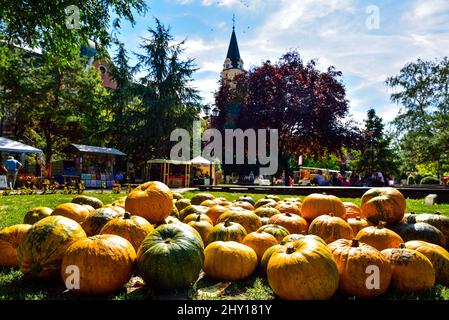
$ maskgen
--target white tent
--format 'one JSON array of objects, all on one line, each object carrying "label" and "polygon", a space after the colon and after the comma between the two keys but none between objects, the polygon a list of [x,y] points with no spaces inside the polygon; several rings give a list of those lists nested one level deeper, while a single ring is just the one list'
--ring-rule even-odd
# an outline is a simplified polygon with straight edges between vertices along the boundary
[{"label": "white tent", "polygon": [[196,157],[189,162],[193,165],[210,165],[214,163],[208,160],[200,156],[198,156]]},{"label": "white tent", "polygon": [[41,154],[42,150],[33,147],[22,143],[17,141],[11,140],[4,137],[0,137],[0,152],[6,152],[27,153],[34,153]]}]

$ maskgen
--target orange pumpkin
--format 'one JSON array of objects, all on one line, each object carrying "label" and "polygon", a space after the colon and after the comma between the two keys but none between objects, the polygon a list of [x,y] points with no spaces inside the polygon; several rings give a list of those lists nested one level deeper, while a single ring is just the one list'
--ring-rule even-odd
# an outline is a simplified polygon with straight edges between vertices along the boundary
[{"label": "orange pumpkin", "polygon": [[71,219],[79,223],[82,223],[90,214],[90,210],[83,205],[82,205],[74,203],[65,203],[55,207],[51,215],[54,216],[63,216],[67,218]]},{"label": "orange pumpkin", "polygon": [[268,217],[268,218],[274,215],[282,213],[280,211],[273,207],[265,207],[263,206],[258,208],[253,212],[256,214],[260,217],[262,218],[264,217]]},{"label": "orange pumpkin", "polygon": [[140,216],[144,218],[153,224],[161,223],[171,213],[173,206],[173,198],[170,188],[163,183],[156,181],[151,181],[140,185],[131,192],[127,197],[125,201],[125,209],[132,214]]},{"label": "orange pumpkin", "polygon": [[154,230],[154,227],[145,219],[139,216],[133,216],[128,212],[122,217],[117,217],[111,220],[104,225],[99,234],[107,234],[116,235],[121,237],[129,241],[137,252],[142,242],[149,233]]},{"label": "orange pumpkin", "polygon": [[249,234],[243,239],[242,243],[248,246],[253,249],[256,253],[259,263],[262,257],[266,250],[272,246],[277,245],[278,243],[277,239],[269,233],[263,232],[257,232],[257,231]]},{"label": "orange pumpkin", "polygon": [[240,207],[247,210],[253,211],[255,209],[253,205],[250,203],[246,201],[234,201],[233,205],[236,206]]},{"label": "orange pumpkin", "polygon": [[212,220],[208,217],[208,215],[200,213],[192,213],[194,214],[190,214],[184,218],[183,223],[187,224],[192,221],[196,221],[198,219],[202,221],[205,221],[211,224],[212,224]]},{"label": "orange pumpkin", "polygon": [[227,220],[241,224],[245,229],[247,233],[253,232],[260,228],[262,225],[260,218],[256,214],[251,211],[240,208],[242,210],[237,210],[231,209],[223,214],[217,219],[217,223],[221,223]]},{"label": "orange pumpkin", "polygon": [[308,233],[311,234],[316,235],[323,239],[326,243],[330,243],[336,240],[341,239],[351,239],[355,236],[352,229],[348,222],[347,222],[341,218],[333,216],[333,214],[329,215],[322,215],[313,220],[309,227]]},{"label": "orange pumpkin", "polygon": [[211,220],[214,225],[216,224],[219,217],[224,213],[228,211],[228,208],[224,206],[219,205],[215,205],[207,210],[205,213]]},{"label": "orange pumpkin", "polygon": [[207,200],[211,200],[215,199],[215,196],[209,193],[197,193],[199,194],[195,194],[191,199],[191,204],[194,205],[200,205],[203,201]]},{"label": "orange pumpkin", "polygon": [[346,212],[346,218],[350,218],[363,217],[361,210],[359,206],[352,202],[343,202]]},{"label": "orange pumpkin", "polygon": [[[389,263],[380,251],[367,244],[361,243],[357,240],[339,239],[329,244],[328,246],[332,253],[337,264],[340,277],[339,286],[339,291],[344,294],[361,298],[370,298],[378,296],[386,292],[390,284],[391,278],[391,268]],[[379,278],[373,280],[372,286],[367,286],[367,278],[370,274],[368,272],[372,266],[377,267]]]},{"label": "orange pumpkin", "polygon": [[278,242],[281,242],[283,238],[290,234],[288,230],[284,227],[279,225],[272,224],[268,224],[268,225],[261,226],[257,231],[258,232],[265,232],[270,234],[274,236]]},{"label": "orange pumpkin", "polygon": [[385,222],[380,222],[377,226],[373,226],[367,227],[359,231],[356,236],[356,239],[362,242],[372,246],[380,251],[390,248],[399,248],[400,244],[404,242],[402,238],[398,234],[391,230],[385,227]]},{"label": "orange pumpkin", "polygon": [[364,193],[361,199],[361,212],[367,219],[376,224],[381,221],[385,221],[388,226],[399,222],[403,219],[406,209],[406,201],[401,192],[394,188],[388,187],[383,188],[373,188]]},{"label": "orange pumpkin", "polygon": [[299,203],[295,203],[289,202],[282,201],[278,202],[275,208],[280,212],[283,213],[289,213],[299,215],[301,214],[301,204]]},{"label": "orange pumpkin", "polygon": [[201,215],[197,215],[197,219],[192,221],[188,222],[188,226],[189,225],[195,229],[200,235],[203,241],[203,243],[207,243],[208,239],[209,236],[213,229],[213,226],[210,221],[203,220],[201,219]]},{"label": "orange pumpkin", "polygon": [[382,253],[390,263],[392,271],[392,279],[391,283],[392,287],[400,291],[409,292],[427,290],[432,288],[435,283],[435,271],[430,260],[424,255],[416,250],[406,249],[405,245],[401,245],[401,248],[383,250]]},{"label": "orange pumpkin", "polygon": [[217,241],[208,245],[204,251],[204,265],[203,269],[207,276],[214,279],[230,281],[235,281],[244,279],[251,275],[255,270],[257,266],[257,257],[256,253],[252,248],[240,243],[232,241]]},{"label": "orange pumpkin", "polygon": [[125,214],[126,210],[125,211],[124,207],[112,205],[106,205],[102,208],[108,208],[113,210],[117,212],[118,214],[123,215]]},{"label": "orange pumpkin", "polygon": [[31,209],[25,214],[23,222],[25,224],[33,224],[46,217],[51,215],[52,211],[54,211],[50,208],[46,207],[36,207]]},{"label": "orange pumpkin", "polygon": [[308,224],[306,220],[300,216],[296,214],[286,213],[281,213],[270,217],[268,223],[282,226],[288,230],[292,234],[296,234],[307,233],[308,229]]},{"label": "orange pumpkin", "polygon": [[17,258],[17,248],[20,243],[24,237],[26,233],[31,226],[30,224],[17,224],[0,230],[0,267],[15,268],[19,266]]},{"label": "orange pumpkin", "polygon": [[352,228],[355,236],[360,230],[369,226],[370,226],[369,222],[368,221],[364,219],[359,217],[354,217],[356,218],[348,218],[347,221]]},{"label": "orange pumpkin", "polygon": [[218,204],[218,202],[214,199],[209,199],[204,201],[199,205],[203,206],[212,207]]},{"label": "orange pumpkin", "polygon": [[336,217],[345,218],[346,210],[344,206],[342,201],[337,197],[332,195],[320,194],[315,193],[307,196],[304,200],[301,207],[301,216],[309,222],[313,221],[317,217],[321,215],[326,215],[332,213]]},{"label": "orange pumpkin", "polygon": [[256,209],[262,206],[264,206],[268,204],[275,206],[276,206],[277,202],[277,201],[273,199],[263,198],[264,199],[259,199],[255,204],[254,206],[255,208]]},{"label": "orange pumpkin", "polygon": [[72,290],[75,294],[98,295],[106,295],[114,293],[123,287],[129,280],[133,273],[136,257],[136,253],[132,245],[125,239],[121,237],[113,235],[99,235],[79,240],[68,247],[62,259],[61,272],[62,279],[65,284],[73,272],[72,266],[77,266],[79,273],[79,288]]},{"label": "orange pumpkin", "polygon": [[122,215],[115,210],[108,207],[103,207],[98,209],[97,209],[86,218],[81,224],[82,227],[88,236],[91,236],[99,234],[104,225],[113,219]]},{"label": "orange pumpkin", "polygon": [[228,220],[222,223],[217,223],[210,232],[206,243],[211,243],[215,241],[231,241],[242,242],[247,233],[244,227],[238,223],[232,222]]}]

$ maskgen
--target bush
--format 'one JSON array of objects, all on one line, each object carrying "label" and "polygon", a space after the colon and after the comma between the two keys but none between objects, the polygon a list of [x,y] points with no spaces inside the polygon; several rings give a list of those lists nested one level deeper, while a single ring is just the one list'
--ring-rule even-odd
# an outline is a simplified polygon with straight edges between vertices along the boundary
[{"label": "bush", "polygon": [[420,184],[440,184],[440,180],[436,177],[432,176],[426,176],[428,177],[424,177],[420,182]]},{"label": "bush", "polygon": [[416,184],[414,176],[409,176],[407,179],[407,185],[412,185]]}]

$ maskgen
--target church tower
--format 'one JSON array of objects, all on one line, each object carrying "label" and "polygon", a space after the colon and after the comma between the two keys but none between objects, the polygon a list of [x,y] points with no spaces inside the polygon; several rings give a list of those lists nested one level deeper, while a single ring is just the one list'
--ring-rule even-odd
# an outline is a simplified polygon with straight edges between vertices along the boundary
[{"label": "church tower", "polygon": [[[222,79],[232,81],[235,76],[246,72],[243,67],[244,63],[240,56],[239,48],[235,31],[235,24],[233,24],[233,28],[229,45],[225,61],[224,60],[223,69],[221,75]],[[235,23],[235,18],[233,20]]]}]

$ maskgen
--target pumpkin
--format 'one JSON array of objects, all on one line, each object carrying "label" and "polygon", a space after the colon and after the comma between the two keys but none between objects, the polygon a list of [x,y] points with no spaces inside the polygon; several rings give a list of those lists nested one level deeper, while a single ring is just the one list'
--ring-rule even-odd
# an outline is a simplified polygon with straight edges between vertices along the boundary
[{"label": "pumpkin", "polygon": [[158,227],[149,234],[142,243],[137,254],[137,265],[139,273],[148,286],[153,288],[165,290],[170,289],[177,289],[187,287],[197,280],[203,265],[204,257],[204,246],[202,241],[198,234],[193,232],[193,228],[187,225],[173,224],[163,224]]},{"label": "pumpkin", "polygon": [[299,234],[290,234],[283,238],[280,244],[285,244],[291,242],[295,242],[296,240],[305,239],[309,239],[321,242],[322,244],[327,245],[325,241],[321,238],[315,235]]},{"label": "pumpkin", "polygon": [[82,227],[88,236],[91,236],[99,234],[104,225],[113,219],[122,215],[118,213],[118,212],[110,208],[103,207],[95,210],[95,212],[90,214],[81,224]]},{"label": "pumpkin", "polygon": [[129,241],[137,252],[142,242],[148,234],[154,230],[154,228],[148,221],[141,217],[132,215],[127,211],[124,216],[117,217],[111,220],[104,225],[101,230],[99,234],[107,234],[116,235],[121,237]]},{"label": "pumpkin", "polygon": [[261,217],[261,220],[262,226],[270,224],[269,218],[267,217]]},{"label": "pumpkin", "polygon": [[391,227],[391,229],[397,233],[402,237],[404,241],[419,240],[428,242],[439,245],[445,247],[445,238],[442,232],[435,227],[429,224],[422,222],[416,222],[415,217],[409,217],[407,222],[401,222]]},{"label": "pumpkin", "polygon": [[197,193],[199,194],[195,194],[191,199],[191,204],[194,205],[200,205],[203,201],[207,200],[211,200],[215,199],[215,196],[209,193]]},{"label": "pumpkin", "polygon": [[378,226],[372,226],[364,228],[357,233],[356,239],[363,243],[370,245],[380,251],[389,248],[397,248],[405,241],[397,233],[385,227],[385,222],[379,222]]},{"label": "pumpkin", "polygon": [[331,213],[336,217],[345,218],[346,210],[344,206],[342,201],[337,197],[332,195],[320,194],[315,193],[307,196],[304,200],[301,207],[301,216],[309,222],[313,221],[317,217],[321,215],[327,215]]},{"label": "pumpkin", "polygon": [[405,248],[415,250],[421,253],[427,257],[431,262],[435,270],[436,282],[445,285],[449,285],[449,252],[442,247],[437,245],[422,241],[417,240],[415,241],[410,241],[405,243]]},{"label": "pumpkin", "polygon": [[260,232],[264,232],[268,233],[272,235],[276,238],[278,242],[281,242],[283,238],[290,234],[288,230],[284,227],[279,225],[269,224],[259,228],[257,231]]},{"label": "pumpkin", "polygon": [[401,245],[401,248],[391,249],[386,249],[381,252],[387,259],[391,266],[392,274],[391,286],[400,291],[409,292],[425,290],[431,289],[435,283],[435,271],[430,260],[424,255],[416,250],[406,249],[404,245]]},{"label": "pumpkin", "polygon": [[112,204],[114,206],[122,207],[124,210],[125,206],[126,196],[122,197],[121,197],[113,201]]},{"label": "pumpkin", "polygon": [[177,223],[182,224],[182,223],[178,218],[171,216],[169,216],[163,221],[167,224],[172,223]]},{"label": "pumpkin", "polygon": [[283,243],[279,243],[279,244],[269,247],[264,253],[260,261],[260,264],[262,272],[263,272],[266,276],[268,263],[271,257],[275,252],[280,251],[281,251],[285,244]]},{"label": "pumpkin", "polygon": [[348,218],[347,221],[353,230],[355,236],[361,229],[368,227],[370,225],[368,221],[364,219],[359,217],[354,217],[356,218]]},{"label": "pumpkin", "polygon": [[[369,245],[362,243],[356,240],[339,239],[329,244],[328,246],[332,253],[336,262],[340,276],[339,287],[339,291],[345,295],[354,296],[358,298],[371,298],[381,295],[386,292],[390,284],[391,278],[391,268],[389,263],[380,251]],[[373,285],[368,287],[369,268],[373,266],[378,267],[378,277]]]},{"label": "pumpkin", "polygon": [[416,222],[422,222],[427,223],[435,227],[441,231],[445,237],[446,244],[446,248],[449,248],[449,217],[440,214],[440,212],[435,212],[435,214],[422,214],[416,215],[415,220],[416,218]]},{"label": "pumpkin", "polygon": [[175,201],[173,201],[172,211],[170,212],[170,216],[178,217],[179,215],[179,211],[175,205]]},{"label": "pumpkin", "polygon": [[244,201],[234,201],[233,205],[236,206],[240,207],[244,209],[253,211],[255,209],[253,205],[251,203]]},{"label": "pumpkin", "polygon": [[260,217],[268,217],[268,218],[274,215],[282,213],[279,210],[273,207],[260,207],[254,210],[255,215],[256,214]]},{"label": "pumpkin", "polygon": [[311,234],[316,235],[323,239],[326,243],[330,243],[336,240],[341,239],[351,239],[355,236],[352,229],[348,222],[347,222],[341,218],[333,216],[333,214],[329,215],[322,215],[313,220],[309,227],[308,233]]},{"label": "pumpkin", "polygon": [[307,233],[308,228],[308,224],[306,220],[300,216],[295,214],[287,213],[281,213],[270,217],[268,223],[282,226],[288,230],[292,234],[296,233],[300,234],[303,233]]},{"label": "pumpkin", "polygon": [[410,213],[405,213],[403,219],[402,218],[401,222],[406,222],[410,219],[415,219],[416,221],[417,214],[414,212],[408,212]]},{"label": "pumpkin", "polygon": [[90,211],[84,206],[79,204],[71,203],[64,203],[54,208],[51,215],[54,216],[63,216],[67,218],[71,219],[79,223],[83,222],[90,214]]},{"label": "pumpkin", "polygon": [[359,206],[352,202],[343,202],[344,208],[345,206],[346,218],[350,218],[363,217],[361,210]]},{"label": "pumpkin", "polygon": [[255,270],[258,262],[256,252],[251,248],[243,244],[233,241],[216,241],[207,246],[204,252],[205,257],[204,266],[204,271],[209,278],[228,281],[236,281],[244,279],[251,275]]},{"label": "pumpkin", "polygon": [[223,222],[227,220],[241,224],[245,229],[248,234],[259,229],[262,225],[260,218],[256,214],[251,211],[243,209],[239,211],[235,211],[231,209],[224,213],[217,219],[217,223]]},{"label": "pumpkin", "polygon": [[53,215],[43,219],[32,225],[21,242],[18,247],[17,256],[20,268],[23,274],[33,277],[47,279],[57,278],[60,274],[60,270],[62,258],[65,251],[71,244],[78,240],[86,238],[86,233],[76,221],[59,215]]},{"label": "pumpkin", "polygon": [[128,195],[125,202],[125,209],[132,214],[135,215],[141,216],[153,224],[161,223],[171,213],[173,206],[173,198],[171,190],[164,183],[157,181],[151,181],[140,185],[131,192]]},{"label": "pumpkin", "polygon": [[197,205],[191,205],[183,209],[179,212],[179,220],[183,221],[186,216],[196,213],[197,214],[201,213],[204,214],[208,211],[209,207]]},{"label": "pumpkin", "polygon": [[255,208],[256,209],[260,207],[269,204],[273,204],[271,205],[275,206],[277,202],[275,200],[266,198],[262,198],[257,201],[254,206]]},{"label": "pumpkin", "polygon": [[299,203],[300,204],[289,202],[281,201],[279,202],[278,202],[275,208],[276,209],[280,212],[283,213],[289,213],[299,215],[301,214],[301,204]]},{"label": "pumpkin", "polygon": [[[90,205],[84,204],[83,205],[86,209],[87,207],[87,211],[88,210],[90,214],[94,213],[96,209]],[[115,209],[117,208],[122,209],[119,207],[110,206],[113,207]],[[118,211],[117,209],[116,211]]]},{"label": "pumpkin", "polygon": [[255,205],[255,201],[251,196],[243,195],[245,196],[240,196],[238,199],[238,201],[244,201],[249,203],[254,206]]},{"label": "pumpkin", "polygon": [[267,267],[267,274],[268,282],[274,293],[282,299],[295,300],[319,300],[328,299],[332,297],[338,288],[339,284],[339,275],[337,266],[331,252],[326,245],[311,239],[302,239],[289,243],[274,252],[269,259]]},{"label": "pumpkin", "polygon": [[36,207],[31,209],[25,214],[24,219],[24,221],[23,219],[24,224],[30,224],[30,225],[35,223],[46,217],[50,216],[53,210],[51,208],[45,207]]},{"label": "pumpkin", "polygon": [[243,239],[242,243],[253,249],[256,253],[259,262],[261,261],[262,257],[266,250],[272,246],[277,245],[278,243],[277,239],[269,233],[263,232],[251,232]]},{"label": "pumpkin", "polygon": [[204,201],[199,205],[203,206],[212,207],[218,204],[216,200],[214,199],[209,199]]},{"label": "pumpkin", "polygon": [[[106,208],[111,209],[115,211],[120,215],[124,215],[126,211],[124,208],[124,207],[112,205],[106,205],[99,209],[101,209]],[[85,204],[84,206],[86,206]],[[95,209],[94,210],[95,212]]]},{"label": "pumpkin", "polygon": [[280,197],[275,195],[269,194],[271,195],[266,195],[265,198],[267,199],[271,199],[277,202],[281,201],[280,200]]},{"label": "pumpkin", "polygon": [[104,204],[103,203],[100,199],[93,197],[84,195],[80,195],[75,197],[74,197],[71,202],[74,203],[84,205],[89,205],[96,209],[103,207]]},{"label": "pumpkin", "polygon": [[177,192],[172,192],[172,194],[173,198],[177,200],[182,199],[184,198],[182,194]]},{"label": "pumpkin", "polygon": [[215,225],[217,221],[221,214],[222,214],[229,210],[228,209],[227,207],[219,205],[215,205],[207,210],[205,213],[211,220],[213,225]]},{"label": "pumpkin", "polygon": [[26,233],[31,226],[30,224],[17,224],[0,230],[0,267],[15,268],[19,266],[17,258],[17,248],[24,237]]},{"label": "pumpkin", "polygon": [[401,192],[394,188],[388,187],[383,188],[373,188],[364,193],[361,199],[361,206],[360,206],[362,215],[375,224],[381,221],[385,221],[389,226],[401,221],[406,211],[406,201]]},{"label": "pumpkin", "polygon": [[132,245],[125,239],[121,237],[113,235],[97,235],[92,237],[79,240],[70,245],[65,252],[62,259],[61,270],[62,279],[65,283],[72,274],[70,267],[77,266],[79,271],[79,288],[73,290],[75,294],[96,295],[109,295],[121,289],[129,280],[133,273],[136,253]]},{"label": "pumpkin", "polygon": [[175,202],[175,205],[178,210],[179,211],[180,211],[187,207],[191,205],[190,199],[182,198],[184,199],[180,199]]},{"label": "pumpkin", "polygon": [[211,231],[208,237],[207,244],[215,241],[229,241],[242,242],[245,237],[247,233],[244,227],[238,223],[233,222],[226,220],[225,222],[216,224]]},{"label": "pumpkin", "polygon": [[231,203],[230,201],[223,197],[219,197],[214,199],[217,204],[217,205],[226,206],[232,205],[232,201]]},{"label": "pumpkin", "polygon": [[288,202],[290,202],[300,204],[302,203],[301,199],[297,197],[286,197],[288,198],[284,198],[283,201]]},{"label": "pumpkin", "polygon": [[203,221],[207,221],[208,223],[212,224],[212,220],[205,214],[199,213],[193,213],[191,214],[190,214],[184,218],[183,223],[187,224],[191,221],[195,221],[198,219]]},{"label": "pumpkin", "polygon": [[208,240],[209,235],[213,229],[213,225],[209,221],[203,220],[201,219],[202,215],[197,215],[197,219],[192,221],[188,221],[188,225],[194,228],[200,235],[202,239],[204,244],[206,244]]}]

